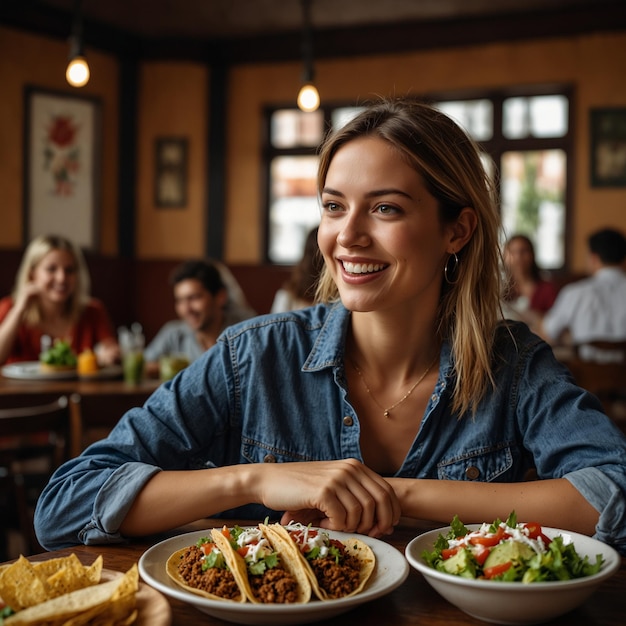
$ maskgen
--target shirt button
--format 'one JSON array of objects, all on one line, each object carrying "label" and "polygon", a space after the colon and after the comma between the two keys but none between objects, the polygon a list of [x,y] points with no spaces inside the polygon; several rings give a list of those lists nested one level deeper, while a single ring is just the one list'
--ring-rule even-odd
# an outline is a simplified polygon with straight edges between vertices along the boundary
[{"label": "shirt button", "polygon": [[352,417],[348,415],[349,416],[344,416],[343,420],[343,424],[346,426],[351,426],[353,425],[353,421]]},{"label": "shirt button", "polygon": [[438,396],[435,394],[434,393],[431,397],[431,401],[434,402],[437,400]]},{"label": "shirt button", "polygon": [[465,473],[466,477],[470,480],[476,480],[480,475],[480,471],[477,467],[473,466],[471,466],[466,469]]},{"label": "shirt button", "polygon": [[265,456],[263,460],[264,463],[276,463],[276,458],[274,455],[270,454],[269,454]]}]

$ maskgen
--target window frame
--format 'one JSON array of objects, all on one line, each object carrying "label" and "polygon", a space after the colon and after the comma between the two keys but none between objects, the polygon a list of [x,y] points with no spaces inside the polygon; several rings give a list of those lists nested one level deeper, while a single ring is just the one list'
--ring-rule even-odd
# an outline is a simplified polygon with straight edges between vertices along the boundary
[{"label": "window frame", "polygon": [[[509,86],[487,89],[472,89],[429,92],[420,96],[423,101],[432,104],[440,102],[486,99],[493,103],[493,134],[490,140],[475,140],[481,148],[493,160],[496,171],[495,181],[498,211],[501,212],[500,190],[500,176],[503,154],[510,151],[535,151],[556,149],[563,150],[566,156],[566,179],[563,202],[565,215],[564,234],[564,252],[563,265],[550,271],[555,276],[567,274],[571,263],[572,206],[573,196],[575,129],[575,90],[573,85],[560,83]],[[567,131],[562,137],[542,138],[535,137],[509,138],[504,136],[502,127],[504,100],[513,97],[533,97],[547,95],[562,95],[568,99]],[[299,110],[292,104],[274,105],[263,107],[262,169],[263,233],[263,263],[274,265],[287,265],[272,261],[269,256],[270,211],[271,192],[271,163],[274,158],[282,156],[313,156],[319,153],[319,147],[274,148],[271,144],[271,130],[272,114],[283,109]],[[356,103],[344,101],[335,101],[322,103],[319,109],[323,114],[323,137],[331,127],[333,111],[338,108],[357,107]]]}]

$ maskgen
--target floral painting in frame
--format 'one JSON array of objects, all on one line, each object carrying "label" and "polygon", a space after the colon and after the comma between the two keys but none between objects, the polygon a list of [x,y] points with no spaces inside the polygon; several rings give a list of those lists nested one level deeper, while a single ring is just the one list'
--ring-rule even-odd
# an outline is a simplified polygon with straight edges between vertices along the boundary
[{"label": "floral painting in frame", "polygon": [[100,102],[96,99],[60,92],[48,91],[28,86],[25,91],[24,209],[25,233],[26,242],[39,235],[56,234],[65,236],[84,249],[97,250],[98,231],[100,178],[99,158],[100,142]]}]

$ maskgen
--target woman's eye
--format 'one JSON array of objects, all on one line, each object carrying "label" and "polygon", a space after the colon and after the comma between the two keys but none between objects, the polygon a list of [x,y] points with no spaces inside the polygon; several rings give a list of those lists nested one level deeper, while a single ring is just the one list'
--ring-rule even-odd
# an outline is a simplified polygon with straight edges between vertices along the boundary
[{"label": "woman's eye", "polygon": [[333,202],[329,201],[324,203],[323,207],[325,211],[330,212],[335,212],[340,210],[341,209],[339,205]]},{"label": "woman's eye", "polygon": [[384,215],[392,215],[397,213],[400,211],[394,206],[390,205],[386,205],[382,204],[384,205],[379,205],[377,208],[377,212]]}]

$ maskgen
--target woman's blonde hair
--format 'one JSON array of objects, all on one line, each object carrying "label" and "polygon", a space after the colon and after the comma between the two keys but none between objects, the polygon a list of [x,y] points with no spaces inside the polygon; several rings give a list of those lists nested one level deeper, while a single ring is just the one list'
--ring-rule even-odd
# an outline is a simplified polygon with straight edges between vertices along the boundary
[{"label": "woman's blonde hair", "polygon": [[[369,106],[345,126],[327,137],[321,148],[318,175],[318,194],[322,192],[330,164],[337,151],[349,141],[365,136],[373,136],[385,140],[399,151],[408,164],[422,177],[430,193],[438,200],[441,224],[453,223],[465,207],[473,208],[477,216],[476,229],[463,249],[447,260],[446,271],[442,268],[442,285],[438,316],[439,321],[438,334],[441,340],[448,339],[451,343],[456,378],[453,393],[453,410],[460,415],[471,409],[473,413],[492,382],[492,353],[496,327],[500,318],[501,270],[502,265],[499,244],[500,221],[494,200],[493,185],[485,171],[477,145],[458,125],[442,112],[413,98],[405,97],[382,100]],[[317,300],[329,302],[339,298],[339,292],[328,270],[324,267],[318,288]]]},{"label": "woman's blonde hair", "polygon": [[[46,255],[53,250],[61,250],[69,252],[73,257],[76,268],[76,288],[68,300],[66,312],[74,321],[78,318],[89,298],[90,286],[90,279],[86,263],[80,248],[66,238],[56,235],[45,235],[37,237],[30,242],[25,251],[17,273],[15,285],[12,296],[14,301],[30,281],[33,271]],[[24,320],[29,325],[38,325],[42,320],[40,309],[36,301],[29,304],[24,314]]]}]

